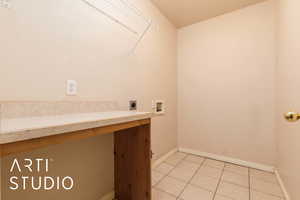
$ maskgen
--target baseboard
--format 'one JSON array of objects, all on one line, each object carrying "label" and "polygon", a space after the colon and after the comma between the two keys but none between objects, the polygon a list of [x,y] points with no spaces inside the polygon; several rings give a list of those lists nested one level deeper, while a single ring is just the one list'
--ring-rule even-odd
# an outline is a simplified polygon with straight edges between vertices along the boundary
[{"label": "baseboard", "polygon": [[219,155],[214,154],[210,153],[204,152],[199,151],[185,148],[179,148],[179,151],[182,152],[196,155],[213,159],[231,163],[243,166],[261,170],[270,172],[274,172],[274,167],[257,163],[251,162],[246,161],[233,158]]},{"label": "baseboard", "polygon": [[287,190],[281,177],[278,170],[275,170],[275,173],[279,184],[282,190],[285,197],[285,200],[290,200],[290,196]]},{"label": "baseboard", "polygon": [[111,192],[102,197],[100,200],[114,200],[115,195],[114,192],[114,191]]},{"label": "baseboard", "polygon": [[153,168],[154,168],[159,165],[163,162],[169,157],[173,154],[178,151],[178,148],[175,148],[173,149],[158,159],[154,161],[153,160],[152,167]]},{"label": "baseboard", "polygon": [[[158,159],[154,161],[153,160],[152,167],[153,168],[161,164],[162,163],[169,157],[173,154],[178,151],[178,148],[175,148],[173,149],[166,154],[161,157]],[[102,197],[100,200],[113,200],[115,196],[115,195],[114,191],[111,192]]]}]

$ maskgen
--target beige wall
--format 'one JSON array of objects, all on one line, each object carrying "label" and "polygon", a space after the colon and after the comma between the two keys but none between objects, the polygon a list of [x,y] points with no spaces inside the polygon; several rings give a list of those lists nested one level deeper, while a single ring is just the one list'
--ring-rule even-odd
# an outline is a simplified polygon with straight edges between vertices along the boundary
[{"label": "beige wall", "polygon": [[[2,162],[2,185],[4,189],[2,196],[2,200],[14,200],[18,199],[29,200],[48,200],[59,199],[74,200],[72,199],[80,200],[84,199],[91,200],[99,200],[105,194],[112,191],[113,185],[113,175],[114,171],[113,167],[113,139],[110,134],[75,142],[70,142],[63,145],[56,145],[45,148],[29,153],[25,153],[7,157],[4,158]],[[59,190],[43,191],[45,190],[34,191],[27,185],[26,191],[20,190],[16,192],[6,188],[13,185],[9,183],[9,178],[13,176],[21,177],[22,176],[34,176],[36,181],[38,176],[62,177],[69,176],[73,178],[74,182],[74,187],[71,191]],[[23,163],[23,160],[28,158],[33,160],[37,158],[50,159],[49,173],[43,171],[40,173],[30,173],[22,168],[23,172],[19,173],[15,169],[13,174],[9,172],[14,158],[17,158],[20,163]],[[22,187],[22,185],[19,181],[19,186]],[[36,163],[32,166],[36,167]]]},{"label": "beige wall", "polygon": [[179,106],[179,115],[178,119],[179,125],[179,147],[187,148],[269,165],[275,165],[274,112],[274,92],[275,48],[275,21],[274,4],[271,0],[241,10],[218,17],[183,28],[179,30],[178,38],[178,70],[179,92],[178,96]]},{"label": "beige wall", "polygon": [[299,24],[300,14],[299,10],[300,6],[300,2],[297,0],[277,0],[279,9],[278,16],[279,27],[278,34],[278,57],[277,80],[277,114],[276,128],[278,135],[278,151],[279,149],[278,165],[279,171],[290,195],[292,200],[300,199],[300,192],[299,188],[300,184],[300,123],[289,123],[284,120],[283,113],[290,112],[288,111],[300,112],[300,100],[299,89],[300,81],[299,77],[300,71],[300,50],[300,28]]},{"label": "beige wall", "polygon": [[[300,111],[298,91],[299,69],[298,55],[299,49],[299,2],[295,0],[277,0],[279,11],[278,52],[276,122],[278,154],[275,147],[274,124],[274,92],[276,55],[274,2],[269,1],[183,28],[179,30],[177,47],[177,31],[148,0],[134,0],[146,16],[153,19],[153,25],[134,53],[110,61],[104,56],[105,52],[112,52],[118,46],[102,46],[99,36],[103,28],[97,19],[98,15],[93,12],[80,1],[65,0],[61,1],[30,0],[26,1],[14,1],[12,10],[0,9],[1,36],[0,41],[0,101],[15,100],[43,100],[47,101],[66,100],[116,100],[125,110],[129,99],[137,98],[140,110],[151,110],[151,99],[164,99],[167,104],[167,112],[165,116],[153,119],[152,130],[155,159],[177,146],[177,119],[179,143],[180,147],[217,154],[270,165],[278,165],[280,173],[293,199],[298,199],[300,195],[298,189],[300,182],[299,172],[300,164],[299,156],[290,156],[299,153],[299,128],[282,120],[282,113],[291,110]],[[69,193],[13,193],[5,192],[5,200],[20,199],[51,199],[60,198],[76,200],[86,199],[95,200],[112,189],[113,184],[112,135],[106,135],[92,139],[49,147],[32,153],[20,154],[19,158],[49,157],[54,160],[55,164],[51,174],[55,176],[67,174],[75,177],[75,181],[80,179],[74,190]],[[79,85],[79,93],[77,97],[65,97],[65,83],[66,79],[76,79]],[[2,161],[3,167],[1,171],[5,172],[13,156]],[[178,52],[178,74],[176,67],[176,58]],[[1,173],[3,181],[7,174]],[[177,97],[178,99],[178,120],[177,116]]]},{"label": "beige wall", "polygon": [[[13,1],[12,10],[0,9],[0,25],[1,29],[0,46],[0,101],[7,100],[44,100],[48,101],[63,100],[107,100],[118,101],[123,108],[127,108],[128,100],[134,98],[138,100],[140,110],[151,111],[151,101],[157,99],[166,101],[166,115],[153,120],[152,133],[152,148],[157,158],[177,146],[177,100],[176,79],[177,31],[148,0],[135,0],[136,5],[142,10],[143,14],[153,19],[153,25],[134,53],[127,56],[120,57],[110,60],[103,56],[108,51],[113,51],[119,47],[115,45],[110,46],[102,44],[101,35],[105,26],[100,23],[100,15],[80,1],[66,0],[49,1],[45,0],[28,0],[24,1]],[[69,144],[36,152],[31,155],[49,155],[57,160],[54,173],[63,173],[66,168],[72,168],[79,173],[84,184],[76,194],[63,199],[88,199],[93,200],[112,189],[111,181],[105,181],[108,173],[112,181],[112,162],[111,157],[112,149],[108,147],[112,142],[112,135],[103,137],[107,144],[99,146],[93,140]],[[68,78],[77,80],[79,93],[77,97],[65,97],[65,82]],[[32,195],[26,194],[23,199],[35,199]],[[111,41],[120,35],[109,34]],[[75,152],[71,159],[66,152],[70,153]],[[57,197],[49,195],[49,199],[59,199]],[[96,141],[103,141],[100,136]],[[29,154],[19,156],[31,156]],[[90,178],[95,176],[99,179]],[[97,162],[91,160],[102,160]],[[102,156],[100,152],[105,152]],[[87,160],[92,162],[83,162]]]}]

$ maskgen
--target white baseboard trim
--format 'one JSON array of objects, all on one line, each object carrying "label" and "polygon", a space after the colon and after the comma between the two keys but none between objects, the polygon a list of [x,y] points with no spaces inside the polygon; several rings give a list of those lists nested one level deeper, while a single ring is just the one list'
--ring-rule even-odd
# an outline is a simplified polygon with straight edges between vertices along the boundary
[{"label": "white baseboard trim", "polygon": [[178,150],[178,148],[175,148],[173,149],[158,159],[154,161],[153,160],[152,167],[153,168],[154,168],[161,164],[163,162],[169,157],[173,154],[177,152]]},{"label": "white baseboard trim", "polygon": [[214,154],[210,153],[204,152],[199,151],[185,148],[179,148],[179,151],[185,153],[193,154],[196,155],[213,159],[226,162],[235,164],[252,168],[270,172],[274,172],[274,167],[257,163],[251,162],[246,161],[233,158],[219,155]]},{"label": "white baseboard trim", "polygon": [[281,177],[278,170],[276,168],[275,172],[278,182],[280,186],[285,197],[285,200],[291,200],[290,197],[290,196],[287,190]]},{"label": "white baseboard trim", "polygon": [[102,197],[100,200],[113,200],[115,197],[114,191],[111,192]]},{"label": "white baseboard trim", "polygon": [[[153,168],[154,168],[162,163],[169,157],[173,154],[177,152],[178,150],[178,148],[175,148],[173,149],[166,154],[161,157],[158,159],[154,161],[153,160],[152,167]],[[111,192],[102,197],[100,200],[113,200],[115,196],[115,195],[114,191]]]}]

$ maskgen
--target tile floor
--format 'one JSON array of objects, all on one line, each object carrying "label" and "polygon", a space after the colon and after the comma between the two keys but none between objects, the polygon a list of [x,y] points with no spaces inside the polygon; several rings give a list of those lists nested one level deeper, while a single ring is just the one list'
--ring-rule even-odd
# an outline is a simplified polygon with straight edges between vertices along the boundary
[{"label": "tile floor", "polygon": [[152,170],[152,183],[153,189],[152,200],[284,200],[282,192],[276,178],[275,174],[258,170],[222,162],[182,153],[177,152],[171,156],[163,163]]}]

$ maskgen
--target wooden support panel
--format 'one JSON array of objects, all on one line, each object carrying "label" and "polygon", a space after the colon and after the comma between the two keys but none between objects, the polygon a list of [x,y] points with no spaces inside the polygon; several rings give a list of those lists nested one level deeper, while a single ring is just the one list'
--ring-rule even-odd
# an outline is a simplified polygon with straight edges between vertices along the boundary
[{"label": "wooden support panel", "polygon": [[115,153],[115,192],[117,200],[151,200],[151,147],[150,124],[146,124],[141,126],[119,131],[114,133]]},{"label": "wooden support panel", "polygon": [[51,145],[64,143],[70,141],[78,140],[96,136],[104,134],[107,134],[126,129],[136,127],[147,124],[150,124],[150,119],[143,119],[145,120],[140,120],[129,122],[112,125],[102,127],[83,130],[72,132],[66,133],[50,136],[39,138],[22,141],[12,143],[4,144],[0,144],[0,157],[8,156],[9,155],[18,153],[32,151],[44,147]]}]

